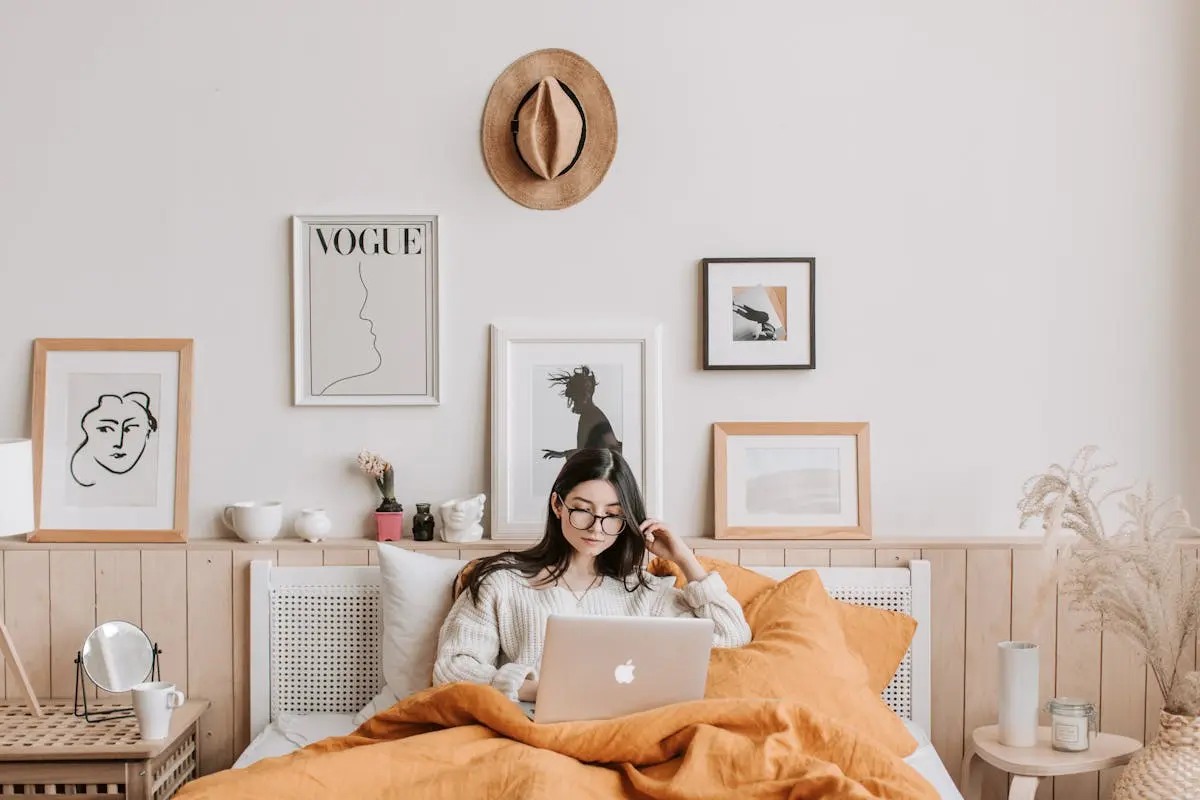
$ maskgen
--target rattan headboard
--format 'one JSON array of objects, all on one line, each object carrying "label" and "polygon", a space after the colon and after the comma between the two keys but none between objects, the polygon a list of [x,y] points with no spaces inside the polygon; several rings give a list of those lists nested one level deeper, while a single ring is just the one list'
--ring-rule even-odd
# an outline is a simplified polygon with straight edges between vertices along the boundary
[{"label": "rattan headboard", "polygon": [[[256,735],[281,713],[357,713],[382,687],[379,657],[379,567],[275,567],[269,560],[251,563],[250,676],[251,731]],[[909,651],[883,695],[886,702],[901,717],[912,720],[928,733],[931,719],[930,562],[913,560],[907,568],[817,568],[830,595],[840,600],[903,612],[914,617],[919,624]],[[803,567],[755,567],[755,571],[780,580]]]}]

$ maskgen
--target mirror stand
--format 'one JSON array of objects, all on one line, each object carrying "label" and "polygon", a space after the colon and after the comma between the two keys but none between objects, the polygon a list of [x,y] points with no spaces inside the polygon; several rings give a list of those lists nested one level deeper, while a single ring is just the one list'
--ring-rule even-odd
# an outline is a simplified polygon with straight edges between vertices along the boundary
[{"label": "mirror stand", "polygon": [[[126,718],[134,716],[132,706],[115,708],[99,709],[88,709],[86,685],[83,666],[82,652],[77,651],[75,662],[76,668],[74,713],[75,717],[83,717],[87,723],[97,723]],[[161,679],[160,672],[160,661],[159,656],[162,652],[156,643],[152,645],[152,657],[149,681],[157,681]]]}]

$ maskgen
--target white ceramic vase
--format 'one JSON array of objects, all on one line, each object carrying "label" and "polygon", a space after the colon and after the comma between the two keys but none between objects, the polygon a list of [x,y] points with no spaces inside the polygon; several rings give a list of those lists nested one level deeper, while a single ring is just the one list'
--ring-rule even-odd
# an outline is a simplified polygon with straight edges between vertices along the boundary
[{"label": "white ceramic vase", "polygon": [[331,522],[323,508],[307,508],[300,510],[299,514],[294,523],[294,528],[298,536],[308,542],[320,542],[329,532],[332,526]]},{"label": "white ceramic vase", "polygon": [[1013,747],[1034,747],[1037,743],[1039,705],[1039,645],[1030,642],[1006,641],[998,644],[999,672],[998,701],[998,737],[1001,744]]}]

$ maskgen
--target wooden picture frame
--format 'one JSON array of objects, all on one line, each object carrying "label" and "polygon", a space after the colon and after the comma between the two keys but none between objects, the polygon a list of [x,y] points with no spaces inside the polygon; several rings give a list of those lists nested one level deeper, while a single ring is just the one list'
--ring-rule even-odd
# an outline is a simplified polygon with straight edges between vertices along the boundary
[{"label": "wooden picture frame", "polygon": [[720,539],[871,539],[869,424],[865,422],[722,422],[713,424],[715,512],[714,537]]},{"label": "wooden picture frame", "polygon": [[32,392],[32,436],[34,456],[35,530],[27,536],[30,541],[90,543],[179,542],[187,541],[191,420],[193,343],[192,339],[36,339],[34,345]]},{"label": "wooden picture frame", "polygon": [[810,370],[816,368],[816,314],[815,259],[807,257],[767,257],[763,258],[706,258],[701,261],[702,329],[702,365],[704,370]]}]

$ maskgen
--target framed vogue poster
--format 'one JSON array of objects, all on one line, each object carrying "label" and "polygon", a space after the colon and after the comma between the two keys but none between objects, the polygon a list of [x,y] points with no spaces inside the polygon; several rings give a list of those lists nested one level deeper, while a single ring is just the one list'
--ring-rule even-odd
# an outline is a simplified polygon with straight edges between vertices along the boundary
[{"label": "framed vogue poster", "polygon": [[703,332],[703,368],[708,370],[731,369],[815,369],[815,260],[811,258],[711,258],[702,260]]},{"label": "framed vogue poster", "polygon": [[190,430],[192,395],[192,339],[37,339],[34,344],[32,411],[34,461],[35,527],[30,540],[54,542],[181,542],[187,539]]},{"label": "framed vogue poster", "polygon": [[293,255],[292,274],[293,304],[293,390],[295,405],[439,405],[439,367],[438,216],[426,215],[362,216],[295,216],[292,220]]},{"label": "framed vogue poster", "polygon": [[864,422],[726,422],[714,424],[715,537],[734,539],[871,539],[871,521],[869,447],[869,424]]},{"label": "framed vogue poster", "polygon": [[577,448],[608,447],[620,452],[634,473],[651,517],[662,517],[661,407],[660,374],[661,331],[657,325],[634,323],[534,323],[491,326],[491,495],[491,538],[539,538],[545,530],[551,486],[565,461]]}]

